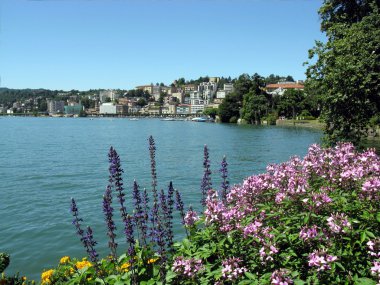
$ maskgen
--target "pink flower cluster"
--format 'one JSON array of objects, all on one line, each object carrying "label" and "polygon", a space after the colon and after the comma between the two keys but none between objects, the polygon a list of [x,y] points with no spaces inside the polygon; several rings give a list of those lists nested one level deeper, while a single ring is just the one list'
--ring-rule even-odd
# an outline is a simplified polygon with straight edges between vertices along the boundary
[{"label": "pink flower cluster", "polygon": [[337,256],[328,255],[325,251],[321,250],[323,251],[315,251],[310,254],[309,255],[309,261],[308,263],[310,267],[317,267],[317,271],[323,271],[331,269],[331,268],[330,264],[337,260]]},{"label": "pink flower cluster", "polygon": [[351,223],[348,220],[347,216],[345,214],[341,213],[336,213],[338,214],[333,214],[328,218],[327,219],[328,225],[332,233],[347,233],[347,229],[348,231],[351,227]]},{"label": "pink flower cluster", "polygon": [[293,280],[288,276],[290,272],[288,272],[290,271],[285,269],[281,269],[279,270],[275,270],[272,274],[270,280],[271,280],[271,284],[278,285],[288,285],[293,284]]},{"label": "pink flower cluster", "polygon": [[[328,239],[339,234],[346,234],[352,229],[350,212],[332,213],[333,209],[339,209],[340,205],[334,200],[342,194],[348,197],[357,197],[377,208],[380,198],[380,158],[372,148],[362,153],[357,152],[351,143],[341,143],[333,148],[324,149],[317,145],[312,145],[303,159],[294,157],[287,162],[275,165],[268,165],[266,173],[251,176],[244,180],[242,184],[233,186],[227,196],[227,203],[223,203],[215,190],[209,191],[204,214],[207,225],[215,227],[222,235],[233,231],[233,235],[238,234],[256,249],[262,263],[272,260],[282,246],[277,246],[274,235],[277,231],[276,225],[282,225],[281,211],[272,211],[266,209],[267,213],[262,212],[264,205],[271,205],[276,204],[280,209],[291,204],[295,212],[305,212],[310,214],[306,216],[302,225],[294,232],[290,225],[285,230],[291,230],[290,234],[299,234],[299,239],[304,241],[318,240],[323,247],[328,247],[331,243]],[[318,271],[328,270],[337,257],[326,253],[327,251],[312,251],[316,248],[310,247],[309,252],[309,266],[316,267]],[[318,223],[321,216],[327,216],[325,224]],[[379,260],[375,260],[374,267],[376,271]]]},{"label": "pink flower cluster", "polygon": [[196,211],[190,210],[188,210],[184,218],[184,225],[187,227],[193,227],[195,223],[195,222],[199,220],[199,217]]},{"label": "pink flower cluster", "polygon": [[377,277],[378,279],[378,284],[376,285],[380,285],[380,240],[379,238],[377,239],[368,241],[367,243],[369,250],[368,252],[369,254],[373,259],[371,270],[371,274]]},{"label": "pink flower cluster", "polygon": [[260,252],[259,250],[260,260],[264,263],[265,263],[269,261],[273,261],[273,255],[277,253],[278,253],[279,250],[273,245],[269,244],[265,244],[265,245],[261,247]]},{"label": "pink flower cluster", "polygon": [[305,226],[301,228],[301,230],[299,234],[300,238],[304,241],[305,241],[316,238],[318,235],[318,227],[315,225],[314,225],[311,227],[310,228]]},{"label": "pink flower cluster", "polygon": [[244,274],[247,270],[245,267],[241,267],[239,264],[242,260],[238,258],[233,257],[226,260],[222,261],[222,276],[225,280],[234,281]]},{"label": "pink flower cluster", "polygon": [[362,189],[363,193],[362,194],[370,199],[379,200],[380,200],[380,177],[371,177],[363,183]]},{"label": "pink flower cluster", "polygon": [[181,256],[180,256],[176,258],[175,259],[172,268],[172,270],[176,273],[184,276],[188,278],[192,278],[196,277],[197,273],[198,273],[204,269],[204,267],[201,260],[193,258],[187,259]]}]

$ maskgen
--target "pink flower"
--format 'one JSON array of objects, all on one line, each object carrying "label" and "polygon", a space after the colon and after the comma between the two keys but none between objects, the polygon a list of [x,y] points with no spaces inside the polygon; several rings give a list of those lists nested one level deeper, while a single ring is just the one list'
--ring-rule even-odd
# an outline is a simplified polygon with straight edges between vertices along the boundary
[{"label": "pink flower", "polygon": [[190,227],[194,226],[195,222],[199,220],[199,217],[196,211],[190,210],[188,210],[184,218],[184,223],[186,227]]},{"label": "pink flower", "polygon": [[226,260],[222,261],[222,277],[227,280],[231,281],[235,281],[245,273],[248,270],[244,267],[242,267],[238,264],[242,262],[242,260],[238,258],[232,257],[233,258],[229,258]]},{"label": "pink flower", "polygon": [[309,260],[308,265],[311,267],[317,267],[317,271],[323,271],[331,269],[331,268],[330,264],[338,259],[337,258],[336,256],[328,255],[325,251],[321,250],[323,251],[314,251],[313,253],[309,254]]},{"label": "pink flower", "polygon": [[281,270],[276,270],[272,273],[271,278],[271,284],[278,285],[286,285],[293,284],[293,280],[288,276],[290,273],[290,271],[285,269],[279,269]]},{"label": "pink flower", "polygon": [[327,219],[328,225],[332,233],[345,233],[348,231],[346,230],[351,228],[351,225],[349,221],[348,220],[346,215],[342,213],[341,214],[337,213],[338,214],[333,214]]}]

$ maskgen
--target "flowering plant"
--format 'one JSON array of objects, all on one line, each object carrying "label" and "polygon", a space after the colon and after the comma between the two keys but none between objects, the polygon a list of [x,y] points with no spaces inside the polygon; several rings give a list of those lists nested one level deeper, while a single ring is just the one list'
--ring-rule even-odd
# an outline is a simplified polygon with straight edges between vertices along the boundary
[{"label": "flowering plant", "polygon": [[[220,196],[216,190],[210,190],[206,198],[204,214],[201,218],[203,225],[198,223],[199,229],[188,239],[177,246],[177,255],[185,259],[195,258],[203,261],[204,271],[199,277],[202,284],[373,284],[380,283],[380,160],[373,149],[360,153],[350,144],[342,143],[333,148],[323,149],[316,145],[310,147],[307,155],[302,159],[295,157],[287,162],[276,165],[268,165],[266,173],[252,176],[244,180],[242,184],[233,186],[229,189],[226,198]],[[181,278],[187,278],[183,273]]]}]

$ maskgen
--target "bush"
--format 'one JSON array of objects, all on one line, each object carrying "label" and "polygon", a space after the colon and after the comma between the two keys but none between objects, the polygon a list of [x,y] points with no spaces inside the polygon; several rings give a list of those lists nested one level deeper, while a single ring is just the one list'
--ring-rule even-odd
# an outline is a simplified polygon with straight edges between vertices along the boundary
[{"label": "bush", "polygon": [[[202,261],[203,271],[196,276],[204,284],[362,284],[376,284],[380,277],[380,161],[373,149],[358,154],[351,144],[341,144],[333,149],[323,149],[313,144],[304,160],[294,157],[288,162],[277,165],[269,165],[266,173],[249,177],[240,185],[232,187],[224,203],[215,190],[209,191],[203,218],[198,223],[198,229],[194,228],[192,236],[177,246],[177,258]],[[185,280],[187,275],[179,272],[181,280]]]}]

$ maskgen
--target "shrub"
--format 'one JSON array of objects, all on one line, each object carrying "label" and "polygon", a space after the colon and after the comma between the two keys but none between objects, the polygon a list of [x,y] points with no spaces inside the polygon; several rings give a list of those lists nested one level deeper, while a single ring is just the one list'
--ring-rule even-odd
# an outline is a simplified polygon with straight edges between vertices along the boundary
[{"label": "shrub", "polygon": [[[198,278],[202,284],[375,284],[380,278],[380,159],[372,149],[359,154],[351,144],[339,144],[336,148],[322,149],[316,145],[311,146],[307,155],[303,160],[296,157],[285,163],[277,165],[268,165],[266,173],[249,177],[240,185],[233,186],[230,190],[225,204],[215,190],[209,190],[204,215],[198,223],[198,228],[190,238],[177,245],[177,256],[185,260],[196,259],[203,264],[204,269]],[[186,274],[176,273],[176,277],[186,281]]]}]

